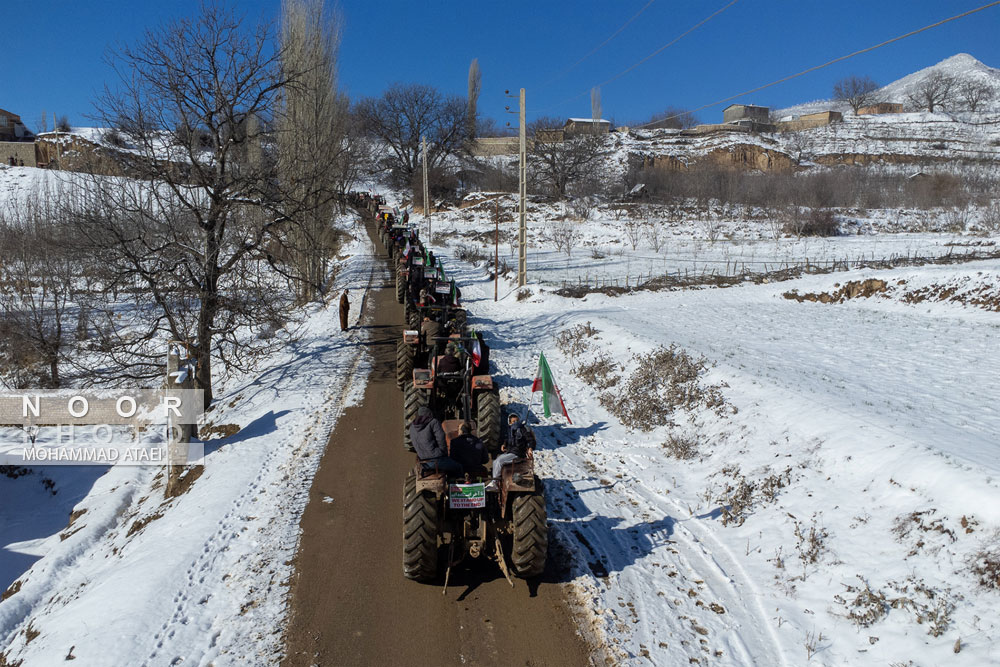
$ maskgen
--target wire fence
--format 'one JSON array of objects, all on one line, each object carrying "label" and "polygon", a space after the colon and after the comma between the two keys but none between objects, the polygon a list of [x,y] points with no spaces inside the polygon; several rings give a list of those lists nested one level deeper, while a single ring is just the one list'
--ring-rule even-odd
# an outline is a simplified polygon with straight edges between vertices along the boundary
[{"label": "wire fence", "polygon": [[973,247],[949,247],[947,252],[938,254],[918,253],[895,253],[880,257],[874,254],[836,259],[764,260],[698,259],[676,257],[659,259],[667,266],[655,267],[638,263],[636,270],[616,271],[588,270],[582,264],[558,266],[548,263],[529,264],[529,272],[534,282],[563,289],[582,289],[592,291],[607,289],[628,289],[674,285],[710,284],[790,279],[805,274],[817,274],[860,269],[889,269],[901,267],[959,263],[989,259],[1000,259],[1000,248],[989,246],[985,248]]}]

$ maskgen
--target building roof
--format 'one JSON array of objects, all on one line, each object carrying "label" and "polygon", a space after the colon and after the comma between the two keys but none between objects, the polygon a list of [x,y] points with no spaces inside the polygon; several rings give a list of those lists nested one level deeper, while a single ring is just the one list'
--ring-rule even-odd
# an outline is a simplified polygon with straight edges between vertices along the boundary
[{"label": "building roof", "polygon": [[0,109],[0,113],[6,114],[6,115],[14,117],[20,120],[20,116],[19,115],[12,112],[7,111],[1,108]]},{"label": "building roof", "polygon": [[734,107],[755,108],[767,109],[768,107],[758,105],[748,104],[731,104],[724,109],[724,111]]},{"label": "building roof", "polygon": [[603,119],[595,120],[591,118],[569,118],[566,122],[579,122],[602,123],[610,123],[610,121]]}]

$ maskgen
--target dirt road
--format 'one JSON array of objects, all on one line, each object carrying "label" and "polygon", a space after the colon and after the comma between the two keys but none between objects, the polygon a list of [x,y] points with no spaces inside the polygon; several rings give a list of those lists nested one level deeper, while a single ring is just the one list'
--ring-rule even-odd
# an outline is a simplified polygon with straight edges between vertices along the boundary
[{"label": "dirt road", "polygon": [[496,566],[490,563],[454,572],[446,595],[442,595],[442,586],[411,582],[402,575],[402,483],[414,457],[402,448],[402,394],[395,385],[395,342],[401,330],[402,310],[388,285],[372,293],[373,316],[367,318],[375,364],[361,405],[347,409],[338,422],[316,476],[301,523],[303,534],[292,583],[290,624],[286,631],[286,666],[395,665],[588,665],[588,652],[568,612],[561,584],[518,581],[513,591]]}]

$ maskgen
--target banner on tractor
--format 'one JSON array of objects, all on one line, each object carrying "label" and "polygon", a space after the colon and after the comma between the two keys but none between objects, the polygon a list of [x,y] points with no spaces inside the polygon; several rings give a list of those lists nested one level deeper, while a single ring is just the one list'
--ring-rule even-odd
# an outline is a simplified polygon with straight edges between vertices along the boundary
[{"label": "banner on tractor", "polygon": [[450,485],[449,498],[449,504],[452,509],[476,509],[485,507],[486,503],[485,483],[475,483],[473,484],[454,484]]}]

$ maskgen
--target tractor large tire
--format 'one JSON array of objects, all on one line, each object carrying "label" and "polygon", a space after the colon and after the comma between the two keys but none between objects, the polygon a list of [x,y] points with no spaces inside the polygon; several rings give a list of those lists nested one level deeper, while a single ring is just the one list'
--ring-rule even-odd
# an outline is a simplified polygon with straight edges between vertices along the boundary
[{"label": "tractor large tire", "polygon": [[547,556],[547,516],[544,496],[538,492],[531,494],[517,494],[512,501],[513,517],[513,534],[511,556],[514,574],[522,578],[528,578],[540,575],[544,569]]},{"label": "tractor large tire", "polygon": [[403,422],[403,440],[405,449],[412,452],[414,449],[410,440],[409,425],[416,418],[418,410],[422,407],[428,405],[429,399],[429,392],[415,388],[412,381],[404,386]]},{"label": "tractor large tire", "polygon": [[438,564],[439,504],[432,496],[416,493],[416,474],[411,470],[404,483],[404,539],[403,572],[407,578],[419,581],[430,581],[436,577]]},{"label": "tractor large tire", "polygon": [[416,309],[411,301],[407,299],[404,302],[404,322],[408,327],[412,315]]},{"label": "tractor large tire", "polygon": [[476,433],[486,446],[489,452],[494,453],[499,452],[501,441],[501,412],[499,395],[494,390],[478,394],[477,401],[477,426]]},{"label": "tractor large tire", "polygon": [[415,308],[413,308],[407,317],[407,322],[410,329],[419,331],[421,323],[421,319],[419,311]]},{"label": "tractor large tire", "polygon": [[406,278],[400,270],[396,270],[396,298],[398,303],[403,304],[406,294],[407,283]]},{"label": "tractor large tire", "polygon": [[399,389],[403,390],[408,383],[412,385],[412,381],[415,355],[415,347],[401,340],[397,342],[396,369],[396,378]]}]

